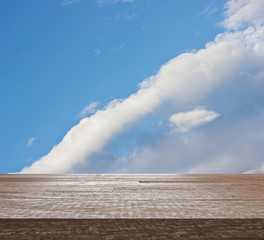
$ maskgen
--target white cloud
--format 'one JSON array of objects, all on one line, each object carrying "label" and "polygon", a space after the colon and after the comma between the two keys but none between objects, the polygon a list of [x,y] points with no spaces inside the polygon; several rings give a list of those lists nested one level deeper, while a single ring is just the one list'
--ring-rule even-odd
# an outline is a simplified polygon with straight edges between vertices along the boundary
[{"label": "white cloud", "polygon": [[196,110],[186,112],[182,112],[174,114],[169,118],[170,122],[174,125],[176,125],[176,127],[173,131],[180,132],[186,132],[190,130],[192,128],[209,122],[220,116],[221,115],[213,111],[208,111],[204,109],[200,108],[194,109]]},{"label": "white cloud", "polygon": [[223,22],[224,26],[228,29],[233,30],[237,30],[245,26],[252,25],[263,25],[264,21],[264,0],[230,0],[232,1],[228,1],[225,7],[226,9],[225,14],[226,18]]},{"label": "white cloud", "polygon": [[138,16],[137,14],[133,12],[134,13],[128,14],[123,14],[125,15],[117,14],[115,15],[114,20],[116,21],[118,21],[123,20],[121,21],[128,20],[133,20],[139,17]]},{"label": "white cloud", "polygon": [[209,18],[218,11],[218,8],[217,8],[213,6],[214,4],[214,2],[210,2],[212,3],[208,3],[210,4],[206,6],[202,11],[197,14],[200,15],[204,15],[208,18]]},{"label": "white cloud", "polygon": [[97,109],[99,104],[101,103],[98,102],[94,102],[90,103],[87,107],[86,105],[84,108],[79,115],[80,118],[83,118],[92,113],[96,112]]},{"label": "white cloud", "polygon": [[[20,173],[69,173],[77,166],[85,162],[89,162],[92,154],[101,151],[104,146],[115,136],[139,119],[153,112],[165,102],[170,101],[176,103],[176,106],[194,105],[201,104],[203,100],[211,96],[211,99],[217,98],[211,94],[220,94],[216,89],[233,88],[239,92],[247,91],[249,86],[256,92],[262,90],[264,72],[263,68],[264,56],[264,26],[257,26],[251,26],[243,31],[227,32],[216,36],[215,41],[207,44],[205,48],[193,53],[185,53],[178,56],[162,66],[159,72],[155,75],[147,79],[140,85],[140,89],[135,93],[123,100],[115,100],[110,103],[102,110],[97,111],[94,115],[83,119],[67,133],[60,143],[54,147],[48,154],[32,164],[32,165],[23,169]],[[251,73],[250,85],[244,85],[240,73],[246,70]],[[190,153],[190,149],[182,147],[185,151],[182,155]],[[232,24],[232,18],[231,13],[228,15],[230,27]],[[204,155],[206,151],[202,153],[200,147],[195,150]],[[237,7],[237,12],[231,12],[234,16],[241,10]],[[261,9],[264,1],[258,1]],[[208,151],[213,151],[214,147],[205,149]],[[255,11],[250,11],[253,16]],[[210,139],[210,144],[215,139]],[[194,143],[192,147],[196,148]],[[254,143],[251,148],[254,149]]]},{"label": "white cloud", "polygon": [[30,147],[32,146],[37,139],[36,137],[30,137],[27,142],[27,146]]},{"label": "white cloud", "polygon": [[[249,114],[241,110],[240,114],[235,114],[225,119],[218,121],[217,126],[213,126],[202,129],[198,129],[194,132],[188,132],[184,134],[159,134],[154,136],[150,136],[145,143],[126,156],[120,157],[115,163],[109,172],[122,173],[189,173],[193,174],[212,173],[262,173],[261,164],[263,164],[263,152],[264,136],[263,131],[259,130],[263,127],[264,116],[260,117],[259,113],[255,114]],[[252,168],[255,170],[247,171]],[[140,138],[146,138],[145,136]]]}]

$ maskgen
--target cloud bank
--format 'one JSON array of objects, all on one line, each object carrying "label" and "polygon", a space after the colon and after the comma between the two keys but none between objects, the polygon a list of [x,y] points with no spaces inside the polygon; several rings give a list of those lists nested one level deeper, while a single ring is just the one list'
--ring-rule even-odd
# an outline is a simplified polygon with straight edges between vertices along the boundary
[{"label": "cloud bank", "polygon": [[263,0],[233,0],[226,3],[226,10],[225,12],[226,18],[223,22],[224,25],[227,29],[232,30],[238,30],[246,26],[251,25],[259,26],[263,25],[263,19],[264,5]]},{"label": "cloud bank", "polygon": [[[119,159],[112,167],[112,171],[123,172],[140,172],[145,170],[156,172],[155,167],[164,172],[157,158],[162,159],[167,158],[169,169],[176,169],[180,167],[186,172],[196,172],[213,171],[220,168],[224,169],[238,163],[234,159],[235,153],[241,157],[238,147],[244,147],[243,151],[247,150],[247,156],[256,159],[251,163],[240,164],[245,168],[259,169],[261,165],[261,153],[257,144],[264,143],[262,135],[257,134],[257,139],[252,134],[263,119],[263,107],[260,103],[263,88],[264,70],[263,66],[264,58],[264,29],[263,24],[264,18],[259,14],[264,4],[264,0],[245,0],[239,1],[231,0],[226,5],[224,25],[227,29],[224,33],[217,35],[214,41],[207,44],[205,48],[196,52],[181,54],[163,65],[157,74],[145,80],[140,84],[137,92],[125,99],[117,99],[111,102],[102,110],[98,110],[94,115],[83,119],[67,133],[60,143],[54,147],[47,155],[41,158],[30,166],[23,169],[20,173],[70,173],[77,166],[91,161],[91,156],[95,153],[99,153],[109,142],[114,137],[140,119],[156,111],[169,101],[177,106],[189,106],[193,109],[202,104],[213,102],[216,108],[211,111],[198,109],[188,113],[175,113],[174,108],[170,115],[174,113],[171,120],[176,123],[178,130],[182,134],[194,126],[210,121],[219,116],[216,112],[221,113],[221,130],[225,127],[235,136],[239,136],[239,142],[233,147],[225,145],[225,133],[219,131],[216,136],[210,133],[211,129],[199,134],[176,137],[171,136],[167,138],[157,147],[144,147],[135,151],[123,159]],[[241,96],[252,102],[252,106],[245,109],[239,103]],[[239,116],[244,118],[246,123],[232,121],[232,112],[236,112]],[[172,160],[181,157],[188,160],[189,168],[186,168],[185,164]],[[236,110],[229,107],[221,110],[222,101],[229,101],[225,106],[235,106]],[[193,162],[197,154],[205,161],[199,162]],[[184,115],[192,120],[182,120]],[[198,143],[210,143],[207,147]],[[226,123],[224,119],[229,119],[232,124]],[[245,146],[245,142],[250,143]]]}]

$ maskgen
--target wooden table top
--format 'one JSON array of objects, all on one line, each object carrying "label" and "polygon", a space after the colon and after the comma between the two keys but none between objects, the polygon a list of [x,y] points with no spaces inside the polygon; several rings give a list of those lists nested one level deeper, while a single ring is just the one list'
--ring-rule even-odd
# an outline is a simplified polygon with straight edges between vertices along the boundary
[{"label": "wooden table top", "polygon": [[251,175],[247,174],[229,175],[135,175],[103,175],[99,174],[83,175],[39,175],[5,174],[0,176],[0,218],[5,219],[28,218],[101,219],[151,219],[202,219],[211,219],[264,218],[264,175]]}]

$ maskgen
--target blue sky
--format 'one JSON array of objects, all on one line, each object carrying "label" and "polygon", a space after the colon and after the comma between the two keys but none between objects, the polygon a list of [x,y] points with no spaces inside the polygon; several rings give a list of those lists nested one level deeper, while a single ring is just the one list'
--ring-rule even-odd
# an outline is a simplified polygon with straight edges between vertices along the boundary
[{"label": "blue sky", "polygon": [[[238,36],[236,40],[245,45],[245,41],[262,31],[263,23],[261,17],[253,11],[254,18],[246,19],[240,9],[257,1],[246,1],[241,5],[232,0],[228,6],[225,1],[193,0],[164,1],[154,0],[90,0],[64,0],[26,1],[14,0],[12,1],[0,1],[0,98],[1,120],[0,153],[0,173],[18,172],[41,159],[49,159],[27,173],[41,172],[46,173],[190,173],[213,172],[238,173],[252,171],[262,171],[263,151],[261,147],[264,142],[263,135],[263,82],[261,68],[262,53],[255,47],[264,43],[261,37],[255,38],[250,42],[252,49],[238,48],[239,56],[228,56],[231,48],[220,50],[210,50],[209,42],[217,43],[231,41],[227,35],[248,34],[247,38]],[[214,55],[210,52],[219,51],[228,60],[203,60]],[[138,90],[158,88],[158,95]],[[187,73],[195,71],[192,76],[178,75],[178,68]],[[215,77],[203,69],[212,64]],[[263,9],[263,1],[259,0],[256,9]],[[252,33],[247,30],[251,25],[258,26]],[[219,33],[227,33],[221,40],[216,40]],[[60,144],[65,135],[69,137],[66,144]],[[215,83],[206,84],[201,81],[207,78]],[[75,126],[79,126],[79,132],[69,131]],[[175,71],[173,80],[166,74]],[[135,98],[130,98],[131,94],[138,94]],[[177,60],[182,56],[188,60]],[[162,88],[152,87],[156,83]],[[175,86],[177,79],[182,82]],[[197,68],[199,61],[203,66]],[[127,98],[132,104],[124,102]],[[78,123],[84,118],[83,124]],[[146,86],[142,86],[142,80]],[[247,59],[251,60],[249,65]]]}]

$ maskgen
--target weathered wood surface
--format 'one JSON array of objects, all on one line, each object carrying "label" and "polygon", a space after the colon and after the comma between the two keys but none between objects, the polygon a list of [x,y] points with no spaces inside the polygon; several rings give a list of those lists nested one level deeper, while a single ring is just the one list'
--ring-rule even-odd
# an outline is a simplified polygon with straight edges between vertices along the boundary
[{"label": "weathered wood surface", "polygon": [[51,240],[58,239],[87,239],[91,240],[102,239],[118,239],[122,240],[131,239],[140,239],[144,240],[153,239],[170,239],[184,240],[188,239],[213,240],[264,240],[264,233],[263,229],[264,225],[264,219],[99,219],[13,219],[0,220],[0,240],[28,240],[47,239]]},{"label": "weathered wood surface", "polygon": [[0,175],[0,218],[264,218],[264,175]]},{"label": "weathered wood surface", "polygon": [[264,175],[0,175],[0,239],[129,239],[257,239],[264,239]]}]

